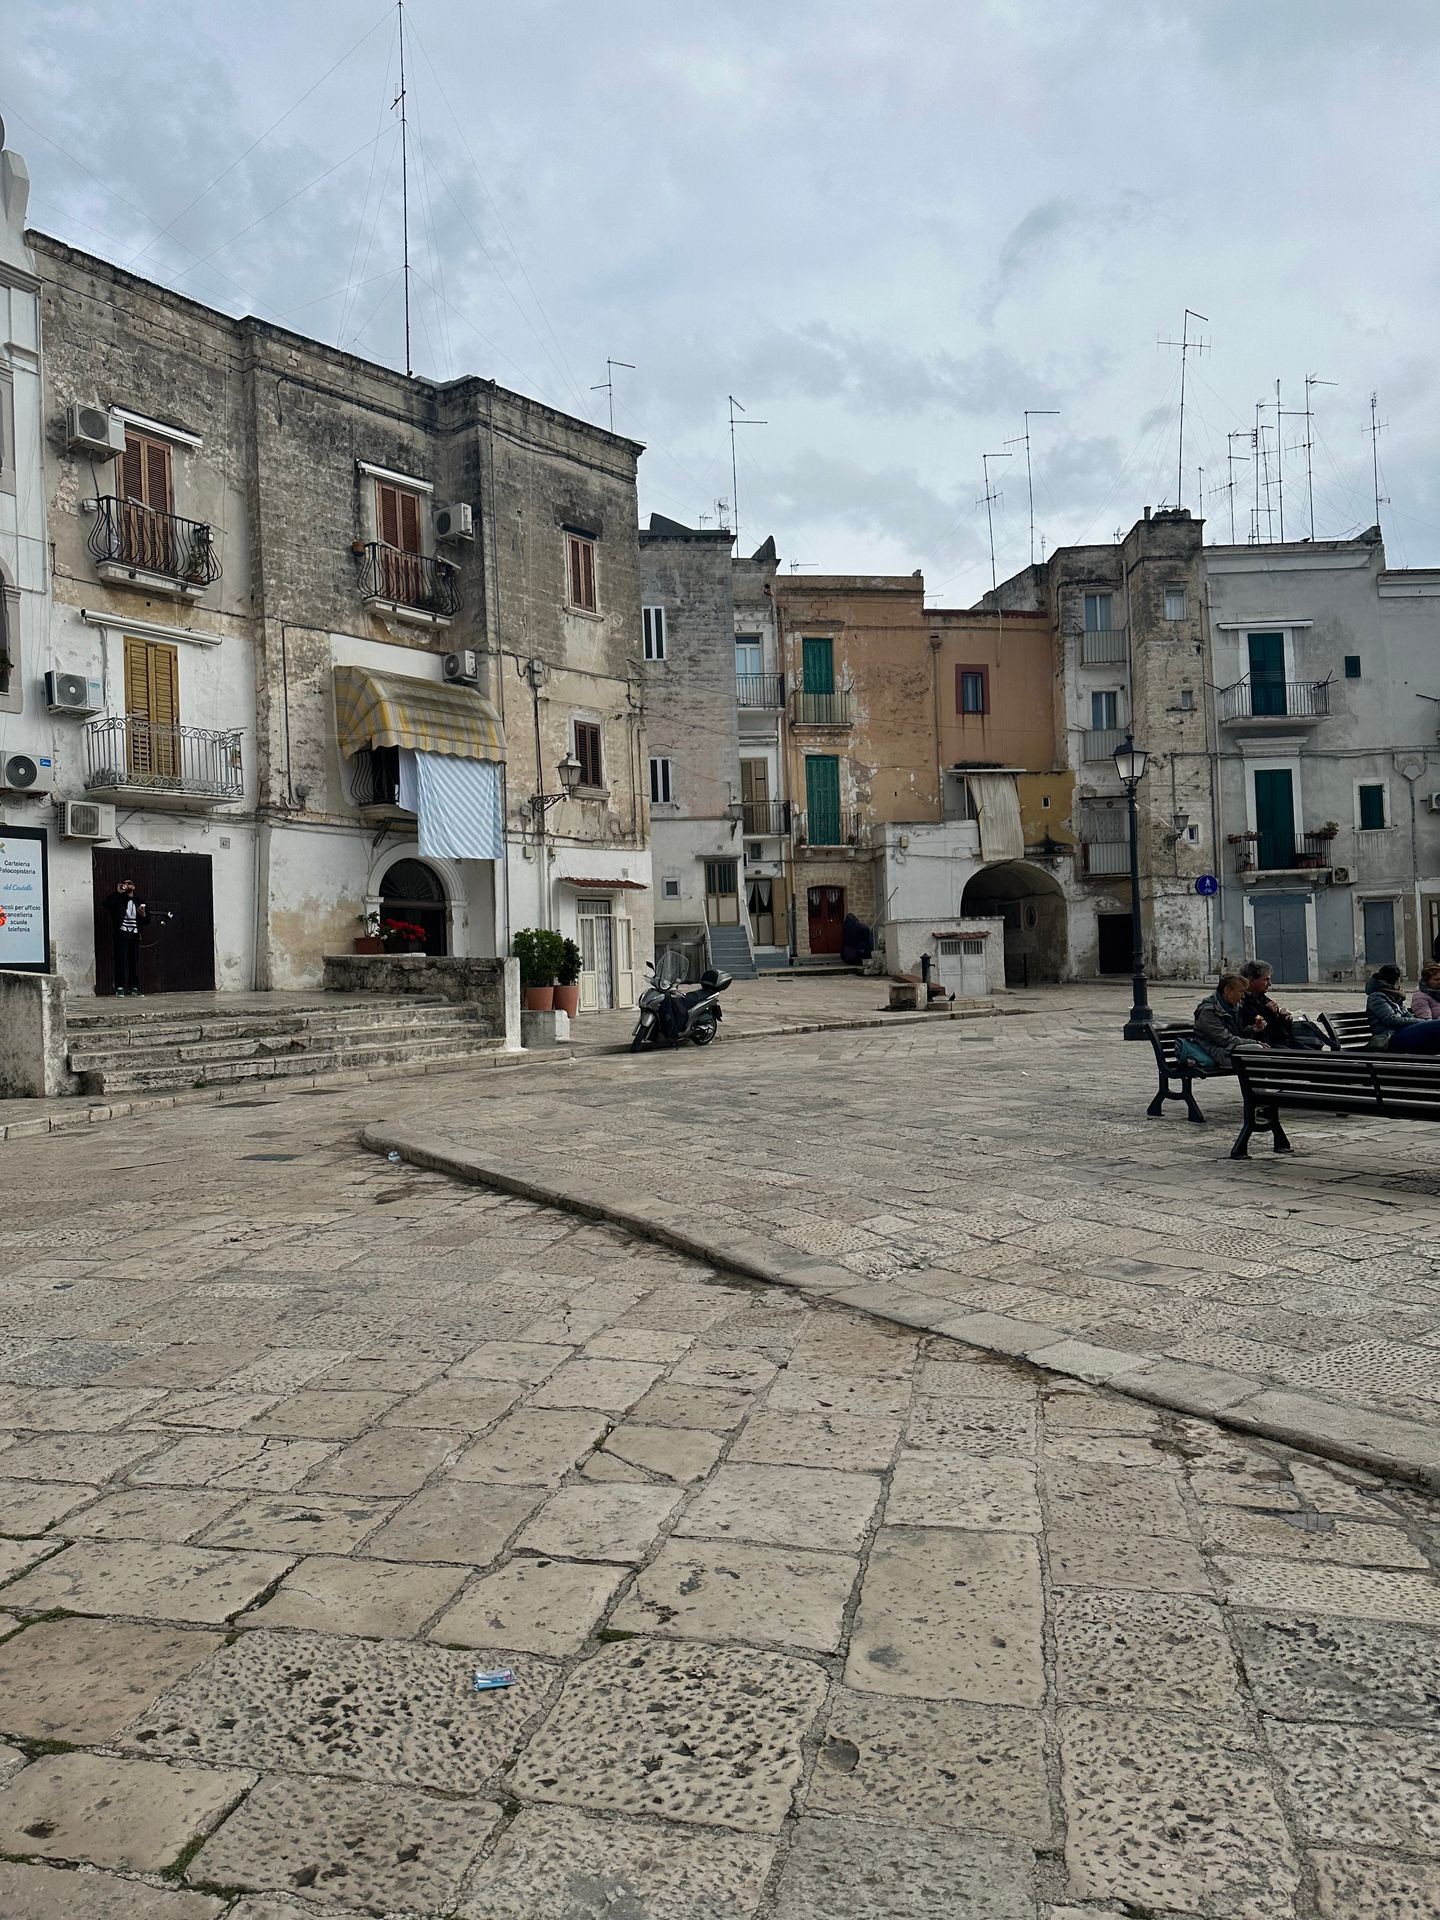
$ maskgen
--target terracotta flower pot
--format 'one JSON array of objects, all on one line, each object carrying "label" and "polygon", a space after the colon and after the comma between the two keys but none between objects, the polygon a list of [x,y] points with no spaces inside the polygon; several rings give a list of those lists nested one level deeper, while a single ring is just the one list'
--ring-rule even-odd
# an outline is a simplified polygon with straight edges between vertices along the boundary
[{"label": "terracotta flower pot", "polygon": [[578,1015],[580,990],[578,982],[567,985],[557,984],[553,989],[553,1005],[555,1010],[564,1012],[572,1019]]},{"label": "terracotta flower pot", "polygon": [[369,955],[380,954],[384,949],[384,943],[381,936],[355,936],[353,943],[354,952],[358,955]]},{"label": "terracotta flower pot", "polygon": [[527,987],[523,989],[524,1009],[530,1011],[553,1011],[555,990],[554,985],[542,987]]}]

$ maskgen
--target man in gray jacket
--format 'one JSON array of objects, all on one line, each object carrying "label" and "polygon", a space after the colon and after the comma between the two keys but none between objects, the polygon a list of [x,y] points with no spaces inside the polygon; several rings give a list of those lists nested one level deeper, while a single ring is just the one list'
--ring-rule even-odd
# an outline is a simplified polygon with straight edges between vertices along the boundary
[{"label": "man in gray jacket", "polygon": [[1263,1023],[1259,1018],[1248,1024],[1243,1022],[1241,1008],[1249,984],[1240,974],[1230,972],[1221,975],[1215,992],[1196,1007],[1194,1017],[1195,1042],[1211,1057],[1218,1072],[1234,1072],[1234,1052],[1246,1048],[1259,1048],[1264,1044],[1255,1036]]}]

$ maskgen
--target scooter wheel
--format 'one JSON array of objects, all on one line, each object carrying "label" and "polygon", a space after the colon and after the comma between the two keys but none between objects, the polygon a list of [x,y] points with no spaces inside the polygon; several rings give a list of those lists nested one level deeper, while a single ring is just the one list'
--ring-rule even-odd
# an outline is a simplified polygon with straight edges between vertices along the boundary
[{"label": "scooter wheel", "polygon": [[638,1053],[643,1049],[644,1043],[644,1035],[640,1033],[636,1033],[632,1038],[629,1049],[631,1053]]},{"label": "scooter wheel", "polygon": [[715,1039],[718,1031],[717,1023],[710,1019],[704,1019],[696,1023],[689,1036],[693,1043],[698,1046],[707,1046]]}]

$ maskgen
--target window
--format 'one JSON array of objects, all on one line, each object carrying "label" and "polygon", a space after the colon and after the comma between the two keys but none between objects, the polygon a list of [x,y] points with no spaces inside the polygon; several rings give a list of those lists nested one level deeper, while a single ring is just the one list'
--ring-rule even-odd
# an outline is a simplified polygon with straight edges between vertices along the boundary
[{"label": "window", "polygon": [[757,675],[762,671],[762,649],[760,635],[736,635],[736,676]]},{"label": "window", "polygon": [[1387,825],[1386,812],[1386,790],[1383,783],[1359,784],[1357,791],[1357,811],[1358,825],[1361,830],[1383,829]]},{"label": "window", "polygon": [[988,668],[979,666],[971,667],[959,666],[956,670],[956,689],[957,711],[962,714],[974,714],[983,715],[989,711],[988,692]]},{"label": "window", "polygon": [[663,897],[668,900],[679,900],[681,892],[680,879],[673,877],[665,877],[662,883],[662,889]]},{"label": "window", "polygon": [[1361,677],[1361,657],[1356,655],[1346,655],[1344,659],[1344,674],[1347,679],[1357,679]]},{"label": "window", "polygon": [[842,844],[839,769],[838,756],[806,756],[805,765],[808,836],[811,846],[838,846]]},{"label": "window", "polygon": [[1117,690],[1093,691],[1091,695],[1091,730],[1117,730],[1119,726],[1119,696]]},{"label": "window", "polygon": [[757,864],[761,862],[763,857],[762,843],[746,841],[745,846],[745,860],[747,865]]},{"label": "window", "polygon": [[1108,632],[1112,630],[1113,596],[1110,592],[1085,593],[1084,600],[1084,627],[1086,632]]},{"label": "window", "polygon": [[834,678],[833,640],[828,638],[803,638],[802,643],[802,660],[803,692],[809,695],[830,695],[835,691]]},{"label": "window", "polygon": [[1186,617],[1187,608],[1186,591],[1184,587],[1167,587],[1164,591],[1164,619],[1168,622],[1183,621]]},{"label": "window", "polygon": [[642,610],[644,659],[660,661],[666,659],[666,634],[665,611],[662,606],[644,606]]},{"label": "window", "polygon": [[598,611],[596,584],[596,542],[587,535],[566,534],[568,598],[571,607],[590,612]]},{"label": "window", "polygon": [[601,729],[600,724],[576,721],[574,725],[574,753],[580,765],[579,787],[583,789],[602,789],[604,784]]},{"label": "window", "polygon": [[126,635],[124,645],[125,706],[128,767],[132,775],[172,779],[180,773],[178,646]]},{"label": "window", "polygon": [[0,491],[12,493],[16,491],[16,462],[14,438],[13,384],[8,376],[0,374]]},{"label": "window", "polygon": [[127,428],[122,466],[122,487],[125,500],[142,504],[153,512],[168,514],[173,513],[173,500],[170,446]]},{"label": "window", "polygon": [[421,517],[421,495],[387,482],[377,481],[375,505],[378,538],[385,545],[407,554],[418,555],[422,554]]},{"label": "window", "polygon": [[1179,699],[1179,707],[1181,711],[1186,712],[1193,711],[1195,706],[1194,690],[1187,687],[1180,690]]},{"label": "window", "polygon": [[649,762],[650,776],[650,797],[653,804],[669,804],[672,800],[672,761],[667,757],[651,757]]}]

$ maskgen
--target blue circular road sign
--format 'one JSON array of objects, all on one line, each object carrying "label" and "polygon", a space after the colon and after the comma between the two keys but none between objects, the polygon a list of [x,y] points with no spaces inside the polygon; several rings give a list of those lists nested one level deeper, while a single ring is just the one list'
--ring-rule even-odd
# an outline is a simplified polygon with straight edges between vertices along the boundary
[{"label": "blue circular road sign", "polygon": [[1194,883],[1194,891],[1203,896],[1212,896],[1218,893],[1218,880],[1214,875],[1206,874],[1198,877]]}]

